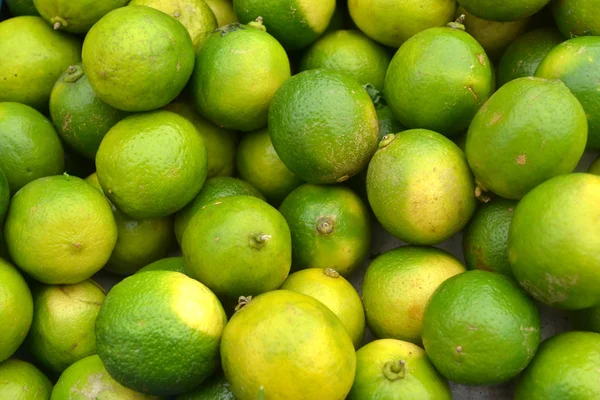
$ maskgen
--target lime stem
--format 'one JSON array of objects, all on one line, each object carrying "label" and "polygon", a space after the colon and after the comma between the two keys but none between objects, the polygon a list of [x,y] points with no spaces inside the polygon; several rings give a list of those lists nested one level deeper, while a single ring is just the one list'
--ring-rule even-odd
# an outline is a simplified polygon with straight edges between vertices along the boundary
[{"label": "lime stem", "polygon": [[257,233],[259,234],[251,234],[250,237],[250,245],[255,248],[259,249],[265,246],[272,237],[272,235],[270,235],[262,233]]},{"label": "lime stem", "polygon": [[464,23],[466,16],[465,14],[462,14],[453,22],[448,23],[447,26],[454,29],[459,29],[465,31],[466,29],[464,25]]},{"label": "lime stem", "polygon": [[403,379],[405,375],[405,360],[398,360],[396,361],[391,361],[384,364],[383,371],[384,376],[390,381],[394,381],[399,379]]},{"label": "lime stem", "polygon": [[325,268],[323,271],[325,275],[326,275],[332,278],[339,278],[340,276],[340,274],[335,270],[331,268]]},{"label": "lime stem", "polygon": [[266,32],[267,30],[263,23],[263,17],[259,16],[258,16],[255,21],[249,22],[247,25],[250,27],[261,30]]},{"label": "lime stem", "polygon": [[235,310],[236,312],[240,310],[250,303],[251,302],[253,297],[251,296],[240,296],[238,300],[238,304],[236,305]]},{"label": "lime stem", "polygon": [[396,136],[395,134],[388,134],[384,136],[379,143],[379,146],[378,146],[380,149],[385,147],[387,146],[395,140]]},{"label": "lime stem", "polygon": [[335,224],[333,218],[332,218],[328,216],[326,217],[321,217],[317,222],[317,232],[323,235],[327,235],[333,233]]},{"label": "lime stem", "polygon": [[78,81],[84,74],[83,68],[79,65],[72,65],[68,67],[67,72],[63,81],[72,83]]}]

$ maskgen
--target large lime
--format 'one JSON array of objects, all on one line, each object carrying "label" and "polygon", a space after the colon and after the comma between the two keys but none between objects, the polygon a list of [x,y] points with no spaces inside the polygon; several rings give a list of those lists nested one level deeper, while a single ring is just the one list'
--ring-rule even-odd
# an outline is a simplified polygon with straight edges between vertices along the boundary
[{"label": "large lime", "polygon": [[569,39],[577,36],[594,35],[600,35],[600,20],[597,13],[597,4],[595,0],[556,0],[551,3],[552,11],[557,25],[562,34]]}]

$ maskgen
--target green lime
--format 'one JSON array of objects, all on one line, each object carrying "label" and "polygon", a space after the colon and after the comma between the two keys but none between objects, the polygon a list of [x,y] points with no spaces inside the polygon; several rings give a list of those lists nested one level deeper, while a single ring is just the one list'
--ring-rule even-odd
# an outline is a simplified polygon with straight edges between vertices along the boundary
[{"label": "green lime", "polygon": [[48,378],[34,365],[27,362],[16,359],[10,359],[0,363],[0,398],[8,400],[32,400],[49,399],[52,389],[52,384]]},{"label": "green lime", "polygon": [[196,389],[190,392],[179,395],[175,400],[236,400],[231,390],[231,386],[227,381],[225,377],[222,373],[217,373],[207,380]]},{"label": "green lime", "polygon": [[0,258],[0,299],[2,306],[0,309],[0,319],[3,321],[10,321],[10,324],[6,324],[0,332],[0,363],[13,355],[14,353],[24,341],[32,323],[33,309],[33,302],[31,293],[27,284],[17,269],[4,259]]},{"label": "green lime", "polygon": [[106,370],[101,360],[98,355],[91,355],[75,363],[65,370],[56,383],[51,395],[50,400],[88,400],[92,399],[121,400],[159,400],[158,397],[143,394],[123,386],[112,378]]},{"label": "green lime", "polygon": [[256,297],[235,314],[225,328],[221,343],[221,360],[226,377],[237,400],[256,399],[261,387],[267,399],[344,399],[351,388],[355,372],[356,358],[352,342],[339,318],[321,302],[309,296],[287,290],[276,290]]},{"label": "green lime", "polygon": [[479,187],[484,190],[489,190],[502,197],[509,199],[519,199],[536,186],[554,176],[571,172],[577,165],[585,149],[587,124],[585,112],[575,97],[561,81],[526,77],[510,81],[497,91],[477,114],[469,128],[466,145],[466,155]]},{"label": "green lime", "polygon": [[382,339],[371,342],[356,352],[357,364],[356,375],[352,389],[346,399],[350,400],[383,399],[421,399],[452,400],[452,395],[448,382],[435,368],[428,359],[423,349],[411,343],[393,339]]},{"label": "green lime", "polygon": [[82,55],[84,68],[90,84],[101,100],[118,109],[126,111],[149,111],[162,107],[170,102],[182,91],[192,72],[194,64],[194,50],[191,38],[183,25],[166,14],[153,8],[141,6],[129,6],[116,9],[106,15],[92,27],[85,38]]},{"label": "green lime", "polygon": [[540,318],[534,302],[508,277],[486,271],[476,270],[457,275],[443,282],[434,293],[428,303],[423,318],[423,343],[428,356],[436,367],[444,376],[457,383],[471,385],[491,385],[507,381],[516,376],[526,367],[533,357],[540,341]]},{"label": "green lime", "polygon": [[508,257],[507,245],[509,228],[517,205],[516,201],[499,198],[479,207],[464,230],[462,246],[467,268],[485,270],[500,273],[512,277],[512,272]]},{"label": "green lime", "polygon": [[197,386],[214,372],[218,364],[219,343],[223,329],[227,321],[222,307],[215,295],[203,284],[180,273],[169,271],[149,271],[130,276],[114,286],[108,294],[96,322],[96,336],[98,353],[109,374],[122,385],[144,393],[158,395],[173,395],[187,391]]},{"label": "green lime", "polygon": [[587,116],[588,122],[588,134],[587,147],[600,151],[600,92],[598,83],[600,79],[600,69],[598,65],[600,61],[600,37],[594,36],[576,38],[565,41],[551,50],[541,63],[536,72],[536,76],[549,79],[561,79],[580,102]]},{"label": "green lime", "polygon": [[3,222],[5,217],[8,210],[10,199],[10,190],[8,181],[6,176],[0,167],[0,224]]},{"label": "green lime", "polygon": [[537,300],[556,307],[568,309],[581,309],[600,305],[600,293],[597,289],[600,284],[600,220],[600,177],[591,174],[575,173],[556,177],[540,185],[527,194],[520,202],[516,208],[510,228],[508,239],[508,254],[513,273],[518,282]]},{"label": "green lime", "polygon": [[577,36],[596,35],[600,35],[600,19],[598,18],[597,9],[598,5],[595,0],[557,0],[550,3],[557,27],[566,38],[572,38]]},{"label": "green lime", "polygon": [[204,0],[209,6],[215,15],[218,28],[228,24],[238,22],[237,16],[233,7],[232,0]]},{"label": "green lime", "polygon": [[374,214],[385,229],[398,238],[408,243],[421,245],[441,243],[462,229],[470,219],[475,209],[476,203],[473,180],[463,153],[452,141],[435,132],[421,129],[403,131],[400,135],[389,134],[379,144],[380,148],[373,157],[369,165],[367,180],[368,199]]},{"label": "green lime", "polygon": [[360,172],[367,164],[377,147],[378,133],[378,122],[375,108],[368,94],[357,81],[339,72],[322,69],[315,69],[302,72],[288,80],[275,95],[269,111],[269,130],[274,147],[284,164],[301,179],[311,183],[324,184],[340,182],[344,181]]},{"label": "green lime", "polygon": [[451,21],[456,8],[456,3],[452,0],[422,0],[418,1],[410,0],[348,0],[348,7],[351,17],[361,31],[371,38],[387,46],[398,48],[408,39],[419,32],[429,28],[442,26]]},{"label": "green lime", "polygon": [[184,207],[198,194],[204,182],[207,172],[207,152],[201,136],[191,122],[175,113],[164,110],[130,116],[117,123],[106,135],[99,148],[96,159],[98,179],[106,195],[119,209],[132,218],[142,219],[168,216]]},{"label": "green lime", "polygon": [[34,4],[34,0],[4,0],[9,9],[11,13],[14,17],[21,16],[31,15],[32,16],[39,16],[39,13],[36,8]]},{"label": "green lime", "polygon": [[330,268],[323,269],[319,268],[311,268],[296,272],[290,275],[281,286],[281,289],[289,290],[305,294],[318,300],[328,307],[341,321],[354,344],[355,348],[359,348],[363,340],[365,328],[365,313],[361,299],[354,287],[336,271]]},{"label": "green lime", "polygon": [[94,334],[94,324],[105,297],[105,290],[92,280],[87,280],[71,285],[43,285],[33,291],[34,312],[32,325],[26,343],[32,355],[47,369],[58,375],[76,361],[96,353],[96,342]]},{"label": "green lime", "polygon": [[569,314],[569,320],[574,330],[579,330],[600,333],[600,306],[578,310],[571,311]]},{"label": "green lime", "polygon": [[245,131],[252,131],[266,126],[269,106],[276,91],[290,76],[290,66],[287,54],[281,45],[270,35],[261,29],[239,24],[231,24],[220,28],[209,36],[198,53],[190,87],[196,108],[201,115],[223,128]]},{"label": "green lime", "polygon": [[274,208],[258,198],[249,196],[234,196],[221,198],[204,206],[191,219],[184,233],[181,247],[186,267],[190,275],[206,285],[221,298],[231,300],[243,296],[255,295],[277,289],[287,277],[291,267],[292,255],[290,231],[284,217]]},{"label": "green lime", "polygon": [[265,25],[270,33],[286,48],[292,50],[303,48],[315,41],[326,30],[333,15],[336,5],[336,0],[233,0],[234,8],[241,23],[248,23],[260,17],[264,19]]},{"label": "green lime", "polygon": [[185,269],[183,257],[168,257],[155,261],[140,269],[137,273],[145,272],[146,271],[163,270],[184,273],[182,274],[187,274]]},{"label": "green lime", "polygon": [[351,189],[341,186],[322,186],[310,184],[305,184],[296,189],[284,200],[279,209],[289,225],[292,237],[293,265],[295,269],[316,268],[332,268],[344,276],[350,275],[364,260],[368,255],[371,242],[371,231],[369,210],[362,200]]},{"label": "green lime", "polygon": [[0,23],[0,54],[5,55],[0,66],[0,97],[0,102],[8,101],[22,103],[43,111],[47,110],[51,91],[56,81],[69,65],[73,65],[81,60],[81,43],[79,39],[53,30],[41,17],[23,16],[9,19]]},{"label": "green lime", "polygon": [[591,174],[600,175],[600,155],[590,166],[587,172]]},{"label": "green lime", "polygon": [[531,16],[539,11],[548,4],[551,0],[508,0],[500,2],[496,0],[457,0],[459,4],[463,7],[470,13],[480,18],[495,21],[507,22],[522,19]]},{"label": "green lime", "polygon": [[522,373],[517,382],[514,400],[579,399],[596,399],[600,394],[600,383],[598,379],[598,366],[600,362],[600,334],[589,332],[566,332],[550,338],[541,344],[537,354],[527,369]]},{"label": "green lime", "polygon": [[432,28],[418,33],[403,44],[392,59],[385,80],[385,100],[400,123],[409,128],[425,128],[450,136],[465,130],[479,109],[493,93],[495,87],[491,63],[481,45],[470,35],[453,25],[452,27]]},{"label": "green lime", "polygon": [[72,33],[84,34],[88,32],[91,27],[107,13],[117,8],[127,5],[129,0],[102,0],[101,2],[90,0],[86,0],[74,2],[67,0],[32,0],[39,14],[52,26],[54,30],[62,30]]}]

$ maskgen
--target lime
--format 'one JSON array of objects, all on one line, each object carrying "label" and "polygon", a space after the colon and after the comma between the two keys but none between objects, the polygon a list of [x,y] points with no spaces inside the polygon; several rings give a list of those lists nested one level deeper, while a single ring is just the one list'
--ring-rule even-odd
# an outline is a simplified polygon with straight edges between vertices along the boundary
[{"label": "lime", "polygon": [[566,38],[572,38],[577,36],[596,35],[600,35],[600,20],[598,17],[597,3],[593,0],[557,0],[550,3],[557,27]]},{"label": "lime", "polygon": [[225,377],[222,373],[217,373],[207,380],[195,390],[178,396],[175,400],[236,400],[231,390],[231,386],[227,381]]},{"label": "lime", "polygon": [[476,270],[463,273],[446,280],[434,293],[428,303],[423,318],[423,343],[428,356],[436,367],[444,376],[457,383],[472,385],[489,385],[504,382],[514,377],[526,367],[536,352],[540,339],[540,320],[536,306],[511,279],[505,276],[485,271]]},{"label": "lime", "polygon": [[193,201],[175,215],[175,221],[174,225],[176,238],[179,244],[181,245],[184,233],[192,217],[204,207],[220,198],[234,196],[253,196],[265,201],[264,196],[252,185],[242,180],[230,177],[215,177],[207,180],[199,193]]},{"label": "lime", "polygon": [[452,141],[441,135],[432,131],[417,129],[402,132],[398,135],[388,135],[380,142],[379,149],[370,162],[367,177],[367,190],[369,202],[375,215],[384,228],[399,239],[412,244],[431,244],[440,243],[461,230],[470,219],[475,209],[476,203],[473,180],[463,153]]},{"label": "lime", "polygon": [[4,54],[0,69],[0,102],[12,101],[29,105],[41,111],[47,110],[51,91],[56,81],[69,65],[75,64],[81,60],[81,44],[80,39],[54,31],[41,17],[27,16],[10,18],[0,23],[0,54]]},{"label": "lime", "polygon": [[275,93],[290,76],[290,64],[284,49],[273,37],[261,29],[239,24],[231,24],[220,28],[208,37],[197,56],[190,89],[197,109],[201,115],[223,128],[245,131],[252,131],[266,126],[268,108]]},{"label": "lime", "polygon": [[588,170],[588,173],[598,175],[600,175],[600,155],[590,166]]},{"label": "lime", "polygon": [[447,380],[439,374],[428,359],[423,349],[411,343],[392,339],[382,339],[371,342],[356,352],[357,363],[355,380],[347,399],[352,400],[377,399],[421,399],[452,400],[452,395]]},{"label": "lime", "polygon": [[162,217],[172,214],[185,206],[198,194],[205,180],[207,171],[207,152],[201,136],[190,121],[174,113],[163,110],[154,112],[129,116],[118,123],[107,133],[100,146],[96,159],[98,179],[106,195],[119,209],[132,218],[140,219]]},{"label": "lime", "polygon": [[322,69],[303,71],[286,82],[276,94],[269,111],[269,130],[274,147],[284,164],[301,179],[311,183],[323,184],[341,182],[360,172],[367,164],[377,147],[378,133],[377,115],[372,101],[367,93],[356,80],[338,72]]},{"label": "lime", "polygon": [[529,366],[518,379],[515,392],[514,400],[579,399],[596,399],[600,394],[600,384],[598,380],[598,366],[600,362],[600,334],[589,332],[566,332],[548,339],[542,343],[536,356]]},{"label": "lime", "polygon": [[103,0],[100,2],[92,0],[82,0],[75,2],[67,0],[33,0],[34,5],[41,16],[52,25],[54,30],[63,30],[67,32],[74,33],[84,34],[99,20],[107,13],[117,8],[127,5],[128,0]]},{"label": "lime", "polygon": [[151,7],[161,11],[171,16],[181,22],[187,30],[191,37],[196,53],[202,44],[211,32],[212,32],[218,27],[216,18],[212,10],[204,0],[132,0],[128,5],[138,5]]},{"label": "lime", "polygon": [[285,47],[291,50],[303,48],[315,41],[327,28],[335,10],[336,0],[233,0],[234,8],[241,23],[249,23],[259,17],[264,18],[265,24],[269,32]]},{"label": "lime", "polygon": [[556,307],[568,309],[581,309],[600,305],[600,293],[597,289],[600,284],[600,211],[600,177],[590,174],[576,173],[556,177],[538,186],[525,196],[516,208],[510,228],[508,240],[509,259],[514,275],[519,283],[537,300]]},{"label": "lime", "polygon": [[80,63],[69,67],[58,80],[52,90],[50,98],[50,114],[53,123],[63,140],[78,153],[93,160],[95,156],[101,141],[108,130],[128,114],[114,108],[100,100],[91,87]]},{"label": "lime", "polygon": [[491,202],[480,206],[463,232],[463,240],[462,244],[466,265],[470,269],[480,269],[503,274],[512,277],[512,272],[508,257],[507,245],[509,229],[517,203],[516,201],[497,198]]},{"label": "lime", "polygon": [[3,321],[10,321],[10,324],[6,324],[0,332],[0,362],[10,358],[23,342],[30,328],[32,322],[33,308],[32,296],[27,284],[17,269],[8,262],[0,258],[0,303],[2,306],[0,309],[0,319]]},{"label": "lime", "polygon": [[280,206],[280,211],[289,225],[292,237],[293,265],[295,269],[314,268],[332,268],[344,276],[348,276],[352,272],[362,263],[368,254],[371,242],[371,231],[369,210],[360,198],[350,189],[342,186],[321,186],[309,184],[305,184],[292,192]]},{"label": "lime", "polygon": [[563,81],[583,106],[588,119],[588,134],[587,147],[600,151],[600,92],[599,88],[600,76],[600,69],[598,65],[600,61],[600,37],[590,36],[576,38],[566,41],[552,49],[540,64],[536,72],[536,76],[549,79],[559,79]]},{"label": "lime", "polygon": [[499,87],[510,81],[521,77],[534,76],[537,69],[540,63],[553,48],[564,40],[564,39],[556,29],[552,28],[539,28],[522,35],[510,44],[501,59],[498,68],[498,74],[497,78]]},{"label": "lime", "polygon": [[201,283],[178,272],[166,271],[150,271],[130,276],[114,286],[108,294],[96,321],[96,336],[98,353],[110,375],[122,385],[144,393],[158,395],[173,395],[192,389],[213,373],[218,364],[219,343],[223,329],[227,321],[222,307],[215,295]]},{"label": "lime", "polygon": [[491,191],[502,197],[510,199],[519,199],[539,184],[555,176],[573,171],[577,165],[584,151],[586,142],[587,123],[584,110],[575,97],[561,81],[528,77],[512,80],[500,88],[477,114],[469,129],[466,144],[467,159],[481,189]]},{"label": "lime", "polygon": [[397,48],[405,41],[419,32],[429,28],[442,26],[451,21],[456,8],[456,3],[452,0],[422,0],[418,1],[410,0],[348,0],[348,6],[351,17],[361,31],[371,38],[385,45]]},{"label": "lime", "polygon": [[240,296],[255,295],[278,288],[286,278],[290,270],[292,256],[290,230],[283,216],[274,208],[258,198],[249,196],[234,196],[221,198],[204,206],[191,219],[184,233],[181,247],[186,267],[190,275],[206,285],[223,299],[236,299]]},{"label": "lime", "polygon": [[186,84],[192,72],[194,64],[194,50],[191,38],[183,25],[163,12],[145,6],[129,6],[116,9],[106,15],[92,27],[85,38],[82,55],[84,68],[90,84],[101,100],[118,109],[126,111],[148,111],[159,108],[169,103],[179,94]]},{"label": "lime", "polygon": [[340,320],[346,329],[354,344],[355,348],[359,348],[363,340],[365,328],[365,314],[361,299],[354,287],[336,271],[330,268],[323,269],[319,268],[311,268],[296,272],[290,275],[281,286],[281,289],[289,290],[308,295],[320,301],[330,309]]},{"label": "lime", "polygon": [[578,310],[571,311],[569,314],[569,319],[573,328],[576,330],[580,330],[593,332],[600,333],[600,306]]},{"label": "lime", "polygon": [[183,257],[168,257],[155,261],[140,269],[137,273],[148,271],[161,270],[177,272],[181,273],[186,274]]},{"label": "lime", "polygon": [[539,11],[548,4],[551,0],[508,0],[500,2],[493,0],[457,0],[459,4],[463,7],[470,13],[480,18],[495,21],[507,22],[522,19],[531,16]]},{"label": "lime", "polygon": [[75,363],[65,370],[58,380],[52,392],[51,400],[88,400],[92,399],[121,400],[159,400],[158,397],[142,394],[123,386],[113,379],[108,373],[98,355],[91,355]]},{"label": "lime", "polygon": [[32,355],[47,369],[59,375],[70,365],[83,358],[96,353],[96,342],[94,334],[94,325],[102,304],[105,298],[105,290],[92,280],[87,280],[71,285],[43,285],[33,291],[34,309],[33,321],[27,340],[27,345]]},{"label": "lime", "polygon": [[203,0],[209,5],[216,18],[218,28],[231,23],[238,22],[237,16],[233,7],[232,0]]},{"label": "lime", "polygon": [[0,167],[0,224],[3,222],[5,217],[8,210],[10,199],[10,190],[8,181],[2,169]]},{"label": "lime", "polygon": [[473,37],[456,27],[430,28],[417,34],[405,42],[393,57],[385,79],[385,98],[392,111],[400,123],[409,128],[425,128],[450,136],[465,130],[479,109],[494,91],[495,83],[493,79],[491,64],[483,48]]},{"label": "lime", "polygon": [[34,4],[34,0],[5,0],[5,4],[6,3],[11,13],[14,17],[27,15],[38,16],[39,14]]},{"label": "lime", "polygon": [[278,290],[258,296],[234,315],[224,330],[221,345],[222,366],[236,399],[241,400],[255,399],[262,387],[265,400],[282,399],[344,399],[351,388],[355,372],[356,359],[353,345],[341,321],[321,302],[309,296],[287,290]]},{"label": "lime", "polygon": [[0,399],[31,400],[49,399],[52,389],[52,384],[48,378],[37,368],[33,365],[27,362],[15,359],[10,359],[0,363]]}]

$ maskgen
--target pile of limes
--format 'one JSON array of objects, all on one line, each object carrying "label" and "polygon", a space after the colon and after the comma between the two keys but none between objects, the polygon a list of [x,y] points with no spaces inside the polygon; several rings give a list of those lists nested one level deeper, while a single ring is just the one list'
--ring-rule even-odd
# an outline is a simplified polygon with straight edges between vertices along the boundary
[{"label": "pile of limes", "polygon": [[[505,385],[494,399],[543,400],[600,400],[600,15],[599,0],[6,0],[0,2],[0,400],[234,400],[407,400],[482,399],[469,386]],[[541,328],[566,315],[572,329],[552,335]]]}]

